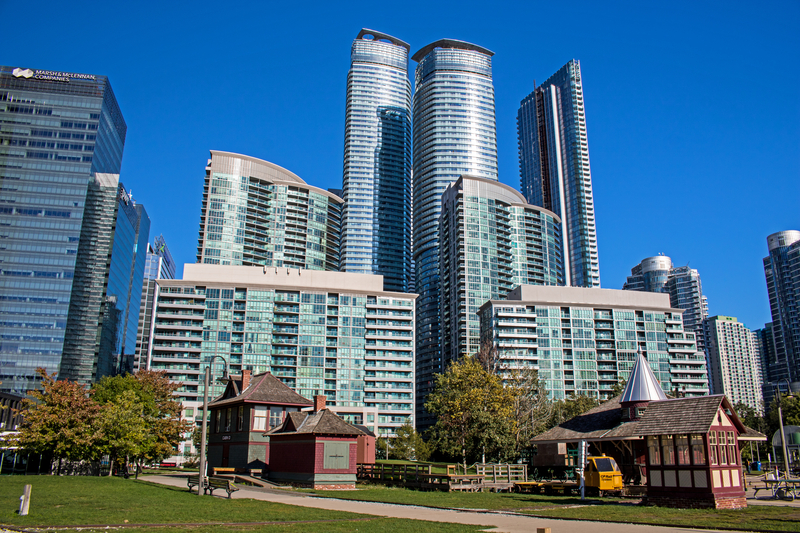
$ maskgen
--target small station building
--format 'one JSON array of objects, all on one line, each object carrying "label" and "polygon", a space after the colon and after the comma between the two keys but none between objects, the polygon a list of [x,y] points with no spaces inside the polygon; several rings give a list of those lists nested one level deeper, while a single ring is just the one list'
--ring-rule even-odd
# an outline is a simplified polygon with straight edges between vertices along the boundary
[{"label": "small station building", "polygon": [[765,436],[743,426],[725,395],[719,395],[685,398],[667,398],[640,350],[623,394],[534,438],[531,443],[538,445],[539,453],[534,457],[533,466],[541,470],[548,463],[569,463],[568,447],[576,447],[582,439],[588,442],[590,455],[606,454],[613,457],[621,467],[626,483],[646,482],[648,503],[676,507],[746,508],[743,474],[739,451],[740,442],[746,440],[766,440]]},{"label": "small station building", "polygon": [[375,438],[357,427],[350,424],[325,407],[326,398],[322,396],[314,396],[314,412],[289,412],[282,425],[270,431],[269,479],[276,482],[289,483],[319,489],[355,489],[357,464],[359,453],[359,439],[365,442],[371,440],[367,448],[371,450],[374,460]]},{"label": "small station building", "polygon": [[244,370],[242,376],[231,379],[228,383],[224,393],[209,405],[211,415],[208,438],[208,464],[211,472],[215,468],[233,468],[240,473],[263,475],[268,466],[270,445],[270,438],[266,432],[281,425],[288,414],[313,406],[313,402],[298,394],[269,372],[254,375],[248,370]]}]

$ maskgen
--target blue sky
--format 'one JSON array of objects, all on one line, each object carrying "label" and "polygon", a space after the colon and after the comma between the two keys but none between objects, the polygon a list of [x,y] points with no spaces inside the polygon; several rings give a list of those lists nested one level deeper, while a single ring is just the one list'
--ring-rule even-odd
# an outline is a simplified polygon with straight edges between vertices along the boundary
[{"label": "blue sky", "polygon": [[362,26],[382,31],[411,43],[412,52],[445,36],[468,41],[493,49],[500,180],[519,189],[515,117],[520,100],[571,58],[581,60],[598,232],[601,281],[604,288],[621,288],[632,267],[645,257],[663,253],[700,271],[711,314],[735,315],[753,329],[770,320],[762,258],[767,254],[766,235],[785,229],[800,229],[800,74],[799,2],[376,2],[339,5],[334,2],[47,2],[0,2],[0,19],[5,20],[0,63],[15,66],[108,75],[128,126],[121,179],[150,214],[153,234],[163,233],[178,263],[194,262],[205,164],[211,148],[264,158],[296,173],[313,186],[341,187],[346,82],[350,45]]}]

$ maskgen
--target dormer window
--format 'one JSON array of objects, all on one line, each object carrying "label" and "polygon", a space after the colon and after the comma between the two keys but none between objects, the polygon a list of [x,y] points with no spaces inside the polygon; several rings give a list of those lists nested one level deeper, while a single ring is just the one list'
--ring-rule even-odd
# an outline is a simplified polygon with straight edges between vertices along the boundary
[{"label": "dormer window", "polygon": [[635,417],[637,418],[641,418],[645,412],[646,410],[646,406],[639,406],[641,407],[636,407],[631,409],[635,409]]}]

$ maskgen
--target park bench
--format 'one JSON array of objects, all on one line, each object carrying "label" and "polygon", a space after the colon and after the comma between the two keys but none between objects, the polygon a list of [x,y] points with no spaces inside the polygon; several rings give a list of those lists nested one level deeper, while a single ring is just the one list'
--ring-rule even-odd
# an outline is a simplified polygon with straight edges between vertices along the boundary
[{"label": "park bench", "polygon": [[187,485],[190,491],[192,491],[194,486],[195,487],[199,485],[199,475],[189,475],[187,479]]},{"label": "park bench", "polygon": [[213,491],[217,489],[222,489],[226,491],[230,500],[232,492],[239,491],[232,481],[224,478],[214,477],[209,477],[205,488],[205,492],[213,495]]}]

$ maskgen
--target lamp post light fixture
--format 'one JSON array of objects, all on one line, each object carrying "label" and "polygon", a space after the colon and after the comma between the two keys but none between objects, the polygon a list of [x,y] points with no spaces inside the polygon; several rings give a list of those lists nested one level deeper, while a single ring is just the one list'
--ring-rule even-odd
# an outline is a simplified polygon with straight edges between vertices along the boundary
[{"label": "lamp post light fixture", "polygon": [[783,456],[785,468],[785,476],[788,480],[790,476],[790,466],[786,444],[786,440],[782,416],[782,400],[780,388],[780,381],[786,381],[787,385],[787,397],[791,397],[791,385],[788,378],[783,378],[776,383],[771,381],[771,385],[777,385],[778,403],[778,412],[780,432]]},{"label": "lamp post light fixture", "polygon": [[205,484],[206,456],[207,420],[208,410],[208,392],[210,384],[211,365],[216,357],[224,362],[224,371],[223,376],[218,380],[222,383],[227,383],[230,379],[228,362],[221,356],[216,355],[211,357],[205,369],[204,380],[203,412],[202,417],[202,427],[200,449],[199,469],[198,490],[198,495],[204,494],[202,491]]}]

